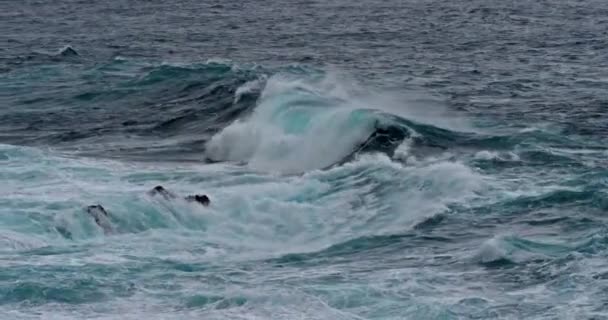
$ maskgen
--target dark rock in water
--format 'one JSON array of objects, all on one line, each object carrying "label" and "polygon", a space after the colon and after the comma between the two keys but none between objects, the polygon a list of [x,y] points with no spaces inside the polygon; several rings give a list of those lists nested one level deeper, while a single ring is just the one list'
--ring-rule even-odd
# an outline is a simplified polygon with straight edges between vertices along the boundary
[{"label": "dark rock in water", "polygon": [[94,211],[98,212],[107,217],[108,215],[108,214],[104,207],[100,205],[91,205],[87,207],[87,212],[92,213],[90,212]]},{"label": "dark rock in water", "polygon": [[360,151],[373,151],[386,153],[391,157],[394,151],[398,146],[405,138],[409,136],[409,133],[405,130],[396,126],[390,126],[386,127],[377,127],[375,130],[362,145]]},{"label": "dark rock in water", "polygon": [[79,56],[79,55],[75,49],[74,50],[71,46],[67,46],[60,50],[59,56],[60,55],[65,57],[72,56]]},{"label": "dark rock in water", "polygon": [[[171,200],[176,198],[175,194],[169,191],[162,186],[158,185],[149,191],[148,194],[152,196],[161,195],[167,200]],[[189,195],[183,199],[189,202],[196,202],[204,206],[208,206],[210,204],[210,200],[208,196],[204,195],[197,194],[195,195]]]},{"label": "dark rock in water", "polygon": [[166,189],[162,186],[158,185],[148,192],[149,195],[153,196],[160,195],[164,197],[166,199],[173,199],[177,197],[171,192]]},{"label": "dark rock in water", "polygon": [[103,229],[105,234],[112,233],[112,228],[111,224],[109,220],[109,216],[107,212],[103,206],[99,205],[91,205],[86,208],[87,213],[92,217],[97,225]]},{"label": "dark rock in water", "polygon": [[202,205],[205,206],[209,206],[210,202],[210,200],[208,196],[206,195],[200,195],[196,194],[198,195],[189,195],[184,199],[190,202],[197,202]]},{"label": "dark rock in water", "polygon": [[367,139],[356,147],[353,151],[338,162],[324,169],[345,163],[353,160],[358,154],[374,152],[379,152],[387,154],[390,157],[392,157],[396,149],[403,141],[405,139],[412,136],[406,128],[399,126],[382,125],[376,122],[374,131],[369,135]]}]

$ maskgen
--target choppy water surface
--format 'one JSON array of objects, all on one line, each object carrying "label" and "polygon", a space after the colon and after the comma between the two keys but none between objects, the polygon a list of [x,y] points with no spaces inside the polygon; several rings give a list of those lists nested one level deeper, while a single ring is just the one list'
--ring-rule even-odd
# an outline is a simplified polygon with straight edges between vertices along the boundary
[{"label": "choppy water surface", "polygon": [[[84,2],[63,0],[7,2],[0,5],[3,44],[0,57],[0,319],[608,319],[608,56],[608,4],[600,1],[368,1],[363,3],[301,1],[228,3],[184,0],[175,2],[137,1]],[[207,193],[213,203],[207,208],[180,199],[169,200],[146,193],[159,184],[179,195]],[[111,231],[101,229],[84,209],[94,203],[106,207]]]}]

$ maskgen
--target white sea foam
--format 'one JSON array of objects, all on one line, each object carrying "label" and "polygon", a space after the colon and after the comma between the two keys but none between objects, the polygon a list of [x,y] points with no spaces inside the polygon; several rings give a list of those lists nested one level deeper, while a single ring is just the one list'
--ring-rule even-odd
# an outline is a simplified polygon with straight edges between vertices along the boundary
[{"label": "white sea foam", "polygon": [[[463,127],[455,118],[450,119],[441,113],[442,108],[423,108],[418,105],[421,101],[415,99],[398,102],[396,97],[389,95],[374,95],[350,82],[342,80],[334,72],[306,78],[283,75],[275,75],[268,79],[261,95],[258,105],[250,117],[238,120],[213,137],[207,145],[206,157],[218,161],[231,161],[247,163],[252,169],[284,173],[298,173],[330,166],[346,156],[373,132],[375,123],[379,116],[374,111],[383,112],[434,124]],[[407,142],[404,143],[395,156],[402,157],[407,151]],[[242,86],[242,91],[250,90],[250,86],[259,84],[253,83]]]},{"label": "white sea foam", "polygon": [[[286,173],[296,173],[328,166],[340,160],[350,152],[370,134],[373,129],[373,119],[364,115],[346,101],[341,101],[339,97],[341,93],[336,88],[318,88],[300,80],[286,79],[276,76],[268,80],[259,103],[251,117],[237,121],[212,138],[207,147],[207,156],[214,160],[247,162],[253,169]],[[329,92],[337,92],[336,96],[328,96]]]}]

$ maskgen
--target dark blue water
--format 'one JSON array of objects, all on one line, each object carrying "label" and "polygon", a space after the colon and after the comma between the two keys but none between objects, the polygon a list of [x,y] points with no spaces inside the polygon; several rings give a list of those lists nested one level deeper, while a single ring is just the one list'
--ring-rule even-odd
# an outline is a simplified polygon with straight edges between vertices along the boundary
[{"label": "dark blue water", "polygon": [[[202,1],[4,1],[0,8],[0,319],[608,319],[608,3],[601,1],[366,1],[252,1],[237,3]],[[147,193],[158,184],[180,196],[169,200]],[[100,203],[109,213],[98,223],[85,209]],[[182,199],[190,194],[209,194],[209,208]]]}]

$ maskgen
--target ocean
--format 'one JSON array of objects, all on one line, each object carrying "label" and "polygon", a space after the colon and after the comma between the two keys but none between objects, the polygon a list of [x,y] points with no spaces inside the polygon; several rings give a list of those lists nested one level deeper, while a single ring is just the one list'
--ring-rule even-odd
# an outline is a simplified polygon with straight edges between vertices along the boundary
[{"label": "ocean", "polygon": [[[608,2],[596,0],[506,1],[371,0],[358,2],[340,0],[162,1],[7,0],[0,5],[0,319],[608,319]],[[185,199],[196,194],[209,196],[209,207]],[[155,186],[163,186],[173,197],[150,193]]]}]

